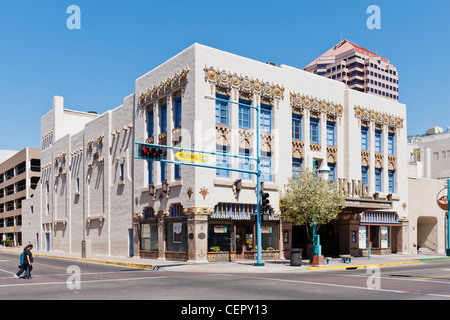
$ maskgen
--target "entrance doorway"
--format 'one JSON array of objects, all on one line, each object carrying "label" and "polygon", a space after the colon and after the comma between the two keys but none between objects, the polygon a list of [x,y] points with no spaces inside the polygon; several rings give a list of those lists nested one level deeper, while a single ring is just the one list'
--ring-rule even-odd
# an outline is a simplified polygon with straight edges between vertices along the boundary
[{"label": "entrance doorway", "polygon": [[236,230],[235,238],[236,258],[239,259],[245,259],[245,252],[253,250],[254,244],[254,240],[253,225],[244,223],[236,223]]}]

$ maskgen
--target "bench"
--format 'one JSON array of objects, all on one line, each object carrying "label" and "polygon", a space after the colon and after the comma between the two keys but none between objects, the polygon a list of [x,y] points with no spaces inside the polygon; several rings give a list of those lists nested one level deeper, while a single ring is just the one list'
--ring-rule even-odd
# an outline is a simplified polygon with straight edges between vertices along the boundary
[{"label": "bench", "polygon": [[351,263],[351,259],[354,258],[350,255],[340,255],[341,260],[342,258],[342,263]]}]

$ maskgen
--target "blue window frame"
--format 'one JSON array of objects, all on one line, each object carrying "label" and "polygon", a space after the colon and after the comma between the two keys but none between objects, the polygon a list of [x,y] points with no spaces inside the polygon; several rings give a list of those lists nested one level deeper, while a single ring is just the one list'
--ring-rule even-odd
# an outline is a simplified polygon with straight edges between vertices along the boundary
[{"label": "blue window frame", "polygon": [[[220,167],[228,168],[229,167],[228,158],[227,156],[217,155],[216,156],[216,165]],[[229,171],[227,170],[223,170],[217,169],[216,172],[216,176],[221,177],[229,177]],[[217,145],[216,148],[216,152],[219,153],[227,153],[227,146]]]},{"label": "blue window frame", "polygon": [[364,150],[368,150],[368,127],[362,127],[361,130],[361,149]]},{"label": "blue window frame", "polygon": [[294,174],[300,170],[301,170],[301,168],[303,160],[302,158],[293,158],[292,161],[292,173]]},{"label": "blue window frame", "polygon": [[362,166],[361,169],[361,178],[362,184],[368,184],[368,167],[366,166]]},{"label": "blue window frame", "polygon": [[153,110],[152,110],[148,112],[147,116],[147,120],[148,138],[149,138],[153,137],[154,133],[154,115]]},{"label": "blue window frame", "polygon": [[[239,128],[246,129],[251,129],[251,109],[252,108],[241,105],[239,105]],[[239,99],[239,103],[242,104],[251,105],[251,101],[242,99]]]},{"label": "blue window frame", "polygon": [[337,181],[336,180],[335,170],[336,164],[334,163],[329,163],[327,164],[330,169],[329,176],[329,180],[333,182]]},{"label": "blue window frame", "polygon": [[181,170],[180,165],[176,164],[174,166],[174,179],[176,180],[180,180],[181,178]]},{"label": "blue window frame", "polygon": [[302,115],[294,113],[292,115],[292,139],[295,140],[302,140]]},{"label": "blue window frame", "polygon": [[375,133],[375,152],[380,153],[381,153],[381,143],[382,145],[381,138],[381,134],[382,134],[380,130],[376,130]]},{"label": "blue window frame", "polygon": [[395,171],[393,170],[389,170],[388,172],[388,176],[389,182],[388,180],[389,187],[388,185],[389,191],[389,193],[395,193]]},{"label": "blue window frame", "polygon": [[394,133],[392,133],[390,132],[388,136],[388,154],[390,155],[394,155],[395,151],[395,146],[394,137],[395,137]]},{"label": "blue window frame", "polygon": [[265,104],[261,104],[260,111],[260,131],[262,132],[271,133],[272,121],[272,106]]},{"label": "blue window frame", "polygon": [[160,123],[161,133],[163,133],[167,131],[167,105],[165,104],[160,107]]},{"label": "blue window frame", "polygon": [[380,168],[375,168],[375,191],[377,192],[381,192],[382,186],[382,169]]},{"label": "blue window frame", "polygon": [[160,166],[161,170],[161,182],[167,181],[166,163],[160,162],[161,168]]},{"label": "blue window frame", "polygon": [[310,120],[310,142],[318,144],[319,142],[319,119],[317,118],[311,117]]},{"label": "blue window frame", "polygon": [[182,102],[181,97],[179,97],[175,99],[174,106],[174,128],[181,127],[182,106]]},{"label": "blue window frame", "polygon": [[153,161],[148,161],[148,183],[149,185],[153,184]]},{"label": "blue window frame", "polygon": [[271,161],[271,153],[269,152],[261,152],[261,181],[272,181]]},{"label": "blue window frame", "polygon": [[[216,100],[216,124],[224,125],[228,125],[229,124],[228,117],[228,107],[229,103],[225,101],[220,100]],[[216,94],[216,98],[217,98],[225,100],[229,100],[229,96],[224,95],[220,94]]]},{"label": "blue window frame", "polygon": [[335,146],[335,122],[329,121],[327,123],[327,146]]},{"label": "blue window frame", "polygon": [[[239,161],[239,168],[242,170],[251,170],[251,163],[249,159],[244,159],[240,158]],[[239,155],[249,157],[251,153],[249,149],[240,149],[239,151]],[[251,180],[251,174],[241,172],[239,176],[241,180],[242,179]]]}]

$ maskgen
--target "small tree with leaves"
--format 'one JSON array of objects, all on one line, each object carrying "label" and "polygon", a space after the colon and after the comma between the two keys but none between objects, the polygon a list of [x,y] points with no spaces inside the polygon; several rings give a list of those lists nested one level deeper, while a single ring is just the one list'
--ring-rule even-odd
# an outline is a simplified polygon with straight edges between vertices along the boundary
[{"label": "small tree with leaves", "polygon": [[281,191],[281,195],[280,199],[281,205],[281,214],[285,222],[291,223],[296,226],[305,225],[310,244],[313,240],[312,228],[315,223],[317,232],[320,226],[334,220],[345,206],[346,193],[339,188],[335,188],[332,181],[323,179],[318,177],[317,170],[304,167],[300,167],[289,179],[284,191]]}]

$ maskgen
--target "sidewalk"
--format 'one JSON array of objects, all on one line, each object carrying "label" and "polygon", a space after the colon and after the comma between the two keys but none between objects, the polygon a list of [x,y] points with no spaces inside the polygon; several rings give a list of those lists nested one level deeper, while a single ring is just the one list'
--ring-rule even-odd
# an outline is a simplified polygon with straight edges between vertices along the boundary
[{"label": "sidewalk", "polygon": [[[367,268],[376,266],[383,267],[412,264],[417,264],[424,261],[435,260],[450,259],[443,254],[394,254],[381,256],[371,255],[370,258],[366,257],[353,257],[351,263],[342,263],[341,258],[334,258],[326,265],[322,265],[315,267],[310,266],[309,260],[304,259],[301,266],[290,266],[290,260],[263,261],[265,266],[253,266],[256,261],[248,260],[238,260],[234,262],[210,262],[202,263],[170,261],[166,260],[144,259],[137,257],[128,258],[105,256],[97,256],[85,259],[80,257],[59,252],[33,251],[33,255],[37,258],[41,256],[92,262],[121,265],[148,269],[169,271],[186,272],[234,273],[276,273],[307,272],[325,270],[339,270]],[[18,254],[22,252],[22,248],[6,248],[0,247],[0,252],[16,253]]]}]

